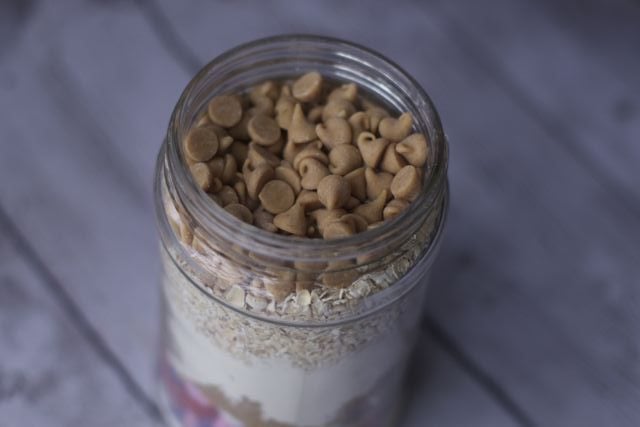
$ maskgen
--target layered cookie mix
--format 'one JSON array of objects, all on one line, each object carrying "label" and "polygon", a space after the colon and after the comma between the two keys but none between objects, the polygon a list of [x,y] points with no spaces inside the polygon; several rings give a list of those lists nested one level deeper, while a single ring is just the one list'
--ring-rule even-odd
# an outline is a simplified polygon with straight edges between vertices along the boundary
[{"label": "layered cookie mix", "polygon": [[[192,217],[168,181],[160,179],[163,213],[179,245],[163,249],[166,320],[165,396],[182,426],[186,416],[223,426],[373,426],[389,419],[398,399],[394,396],[419,318],[425,287],[404,285],[408,292],[395,291],[396,284],[421,281],[427,268],[425,253],[440,228],[442,211],[438,206],[412,226],[410,234],[401,244],[350,258],[297,259],[297,254],[278,262],[242,243],[235,244],[209,232]],[[428,135],[418,130],[411,113],[385,109],[351,82],[329,81],[313,70],[292,80],[268,80],[242,91],[220,94],[211,98],[181,139],[183,166],[202,195],[210,199],[211,214],[232,216],[248,225],[245,234],[253,229],[290,239],[293,248],[300,239],[339,242],[381,226],[407,211],[423,190],[430,168],[431,145]]]}]

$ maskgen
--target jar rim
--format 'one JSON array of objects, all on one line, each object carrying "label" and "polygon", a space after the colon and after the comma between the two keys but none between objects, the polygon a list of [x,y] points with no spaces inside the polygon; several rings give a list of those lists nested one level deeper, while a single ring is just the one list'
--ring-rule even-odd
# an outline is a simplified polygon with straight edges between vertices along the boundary
[{"label": "jar rim", "polygon": [[[369,48],[344,40],[330,37],[304,34],[290,34],[262,38],[239,45],[221,54],[208,63],[196,74],[183,91],[172,113],[167,134],[167,162],[177,176],[175,183],[183,203],[193,209],[192,214],[204,228],[214,227],[217,232],[226,234],[228,239],[241,246],[246,245],[256,253],[263,253],[276,258],[299,254],[301,261],[315,261],[325,258],[329,253],[332,259],[351,258],[355,252],[364,250],[376,250],[387,246],[390,233],[405,225],[420,222],[426,218],[430,210],[435,208],[446,181],[448,150],[440,119],[432,101],[418,82],[398,65],[381,54]],[[183,164],[179,133],[182,126],[183,114],[199,83],[227,61],[243,53],[285,43],[328,45],[346,51],[354,51],[362,56],[380,62],[396,75],[404,79],[416,93],[422,109],[427,110],[430,125],[433,129],[432,136],[435,158],[426,179],[426,184],[417,199],[403,212],[395,218],[385,221],[378,227],[344,238],[329,240],[280,235],[263,230],[229,215],[209,197],[204,197]]]}]

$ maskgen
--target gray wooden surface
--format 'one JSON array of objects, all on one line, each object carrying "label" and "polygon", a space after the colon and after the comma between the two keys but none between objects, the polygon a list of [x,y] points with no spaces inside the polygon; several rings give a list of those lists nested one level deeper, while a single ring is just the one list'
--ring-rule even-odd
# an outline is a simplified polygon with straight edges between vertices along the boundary
[{"label": "gray wooden surface", "polygon": [[151,202],[152,167],[171,110],[188,79],[202,63],[240,42],[276,33],[309,32],[347,38],[373,47],[400,63],[422,83],[437,104],[450,140],[452,207],[443,250],[435,271],[420,349],[415,357],[412,392],[406,425],[419,427],[510,426],[640,426],[640,160],[640,4],[637,0],[577,1],[530,0],[374,2],[335,1],[313,2],[145,1],[0,1],[0,394],[0,426],[151,426],[159,422],[154,402],[154,351],[157,339],[158,265]]}]

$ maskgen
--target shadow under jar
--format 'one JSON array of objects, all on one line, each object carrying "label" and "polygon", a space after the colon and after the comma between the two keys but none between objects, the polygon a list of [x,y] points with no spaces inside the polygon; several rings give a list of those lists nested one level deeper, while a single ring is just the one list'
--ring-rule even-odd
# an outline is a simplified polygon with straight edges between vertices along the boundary
[{"label": "shadow under jar", "polygon": [[[259,40],[233,49],[210,62],[190,82],[175,107],[158,160],[155,179],[155,197],[163,263],[163,335],[161,353],[161,405],[169,424],[177,426],[368,426],[393,426],[402,401],[402,381],[410,353],[417,336],[427,284],[427,277],[438,248],[447,209],[447,146],[436,110],[422,88],[400,68],[375,52],[343,41],[311,36],[283,36]],[[242,92],[264,80],[291,80],[309,71],[318,71],[329,81],[357,83],[361,95],[386,107],[393,114],[408,111],[414,116],[414,131],[428,135],[429,153],[420,194],[403,213],[376,228],[337,240],[308,239],[271,233],[237,220],[200,190],[188,171],[180,142],[214,95]],[[315,291],[295,291],[302,280]],[[339,288],[324,286],[331,280],[343,283]]]}]

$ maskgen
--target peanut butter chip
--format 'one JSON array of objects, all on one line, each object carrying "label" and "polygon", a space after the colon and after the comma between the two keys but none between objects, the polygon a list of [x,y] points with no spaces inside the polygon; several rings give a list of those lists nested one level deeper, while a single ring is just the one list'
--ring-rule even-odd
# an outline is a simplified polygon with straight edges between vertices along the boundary
[{"label": "peanut butter chip", "polygon": [[338,209],[348,202],[351,194],[350,186],[347,180],[341,176],[337,175],[328,175],[320,181],[317,188],[318,198],[327,209]]},{"label": "peanut butter chip", "polygon": [[383,210],[383,216],[384,220],[388,220],[393,218],[397,216],[405,210],[408,206],[408,202],[400,199],[394,199],[387,204]]},{"label": "peanut butter chip", "polygon": [[350,223],[338,219],[332,221],[325,225],[323,232],[323,239],[334,239],[347,237],[355,234],[354,226]]},{"label": "peanut butter chip", "polygon": [[372,168],[366,168],[365,170],[366,190],[368,198],[373,200],[384,190],[388,190],[394,177],[392,174],[385,172],[376,173]]},{"label": "peanut butter chip", "polygon": [[296,195],[302,190],[301,183],[301,179],[299,175],[287,161],[285,165],[278,166],[275,170],[275,176],[276,178],[285,182],[290,185]]},{"label": "peanut butter chip", "polygon": [[209,128],[204,127],[202,128],[196,128],[190,131],[185,139],[184,148],[186,155],[192,160],[199,162],[205,162],[211,159],[216,153],[219,147],[219,143],[217,134]]},{"label": "peanut butter chip", "polygon": [[353,114],[348,120],[352,130],[352,143],[357,144],[357,140],[360,134],[369,130],[370,128],[370,120],[368,115],[364,112],[360,111]]},{"label": "peanut butter chip", "polygon": [[409,135],[413,124],[413,118],[411,114],[407,112],[402,114],[398,119],[396,119],[389,117],[382,119],[379,125],[379,132],[381,136],[391,141],[397,142],[400,141]]},{"label": "peanut butter chip", "polygon": [[367,191],[365,175],[365,168],[361,167],[350,172],[343,177],[349,182],[352,196],[356,198],[360,201],[365,201],[367,197]]},{"label": "peanut butter chip", "polygon": [[276,121],[282,129],[288,129],[291,121],[294,109],[296,102],[289,92],[288,87],[283,87],[281,95],[276,102],[275,108],[276,114]]},{"label": "peanut butter chip", "polygon": [[311,212],[310,215],[315,221],[319,231],[322,234],[326,225],[334,220],[338,220],[339,219],[346,214],[346,211],[342,209],[335,209],[331,210],[327,209],[318,209]]},{"label": "peanut butter chip", "polygon": [[335,117],[346,119],[348,118],[356,112],[354,105],[350,102],[343,99],[335,99],[328,101],[323,110],[322,119],[326,123],[330,118]]},{"label": "peanut butter chip", "polygon": [[419,168],[423,167],[426,162],[428,154],[428,146],[427,141],[424,135],[420,133],[415,133],[410,135],[396,145],[395,149],[399,153],[412,165]]},{"label": "peanut butter chip", "polygon": [[270,152],[263,147],[254,143],[249,144],[249,148],[247,157],[253,167],[257,167],[260,163],[267,163],[273,168],[277,167],[280,163],[280,159],[274,154]]},{"label": "peanut butter chip", "polygon": [[348,144],[335,146],[330,152],[329,157],[330,164],[329,169],[333,174],[344,175],[362,166],[363,162],[360,152],[355,146]]},{"label": "peanut butter chip", "polygon": [[321,124],[316,125],[315,129],[318,137],[324,144],[326,146],[330,149],[340,144],[351,144],[351,127],[348,121],[343,118],[337,117],[330,117],[328,120]]},{"label": "peanut butter chip", "polygon": [[274,217],[274,225],[279,229],[298,236],[305,236],[307,231],[307,227],[304,209],[299,204],[295,204],[285,212],[279,214]]},{"label": "peanut butter chip", "polygon": [[230,154],[225,154],[224,161],[224,166],[221,177],[220,177],[223,183],[228,184],[233,182],[235,178],[238,167],[237,163],[234,157]]},{"label": "peanut butter chip", "polygon": [[421,188],[421,178],[417,168],[411,165],[407,165],[400,170],[392,180],[390,187],[392,193],[396,198],[411,201],[415,199],[419,193]]},{"label": "peanut butter chip", "polygon": [[295,143],[305,143],[313,140],[317,137],[314,125],[307,120],[300,104],[296,104],[294,108],[290,123],[288,127],[288,138]]},{"label": "peanut butter chip", "polygon": [[361,132],[356,143],[365,164],[371,168],[376,168],[382,157],[389,143],[385,138],[376,138],[374,134],[369,132]]},{"label": "peanut butter chip", "polygon": [[298,171],[299,170],[301,177],[301,188],[308,190],[313,190],[317,189],[319,182],[326,176],[330,174],[329,169],[324,164],[313,158],[305,158],[300,163]]},{"label": "peanut butter chip", "polygon": [[255,225],[264,230],[271,232],[277,232],[277,227],[273,223],[274,215],[259,207],[253,214],[254,220],[254,225]]},{"label": "peanut butter chip", "polygon": [[273,214],[279,214],[289,209],[293,204],[295,200],[295,196],[293,190],[286,182],[279,180],[273,180],[266,183],[259,194],[259,199],[261,202],[264,209]]},{"label": "peanut butter chip", "polygon": [[395,146],[397,144],[391,143],[393,144],[388,145],[383,156],[382,160],[380,164],[380,168],[384,171],[395,174],[403,167],[407,164],[406,160],[396,151]]},{"label": "peanut butter chip", "polygon": [[296,155],[293,161],[293,168],[299,170],[301,161],[308,158],[312,158],[320,162],[325,165],[329,165],[329,160],[327,155],[319,148],[311,144],[306,147]]},{"label": "peanut butter chip", "polygon": [[217,194],[223,206],[226,206],[230,204],[234,204],[239,203],[239,199],[237,194],[233,188],[229,186],[223,186],[221,190]]},{"label": "peanut butter chip", "polygon": [[274,119],[265,115],[259,114],[249,120],[248,125],[248,133],[252,140],[258,144],[263,145],[272,145],[279,141],[281,133],[280,128]]},{"label": "peanut butter chip", "polygon": [[352,103],[356,101],[358,93],[358,86],[354,83],[348,83],[344,84],[333,90],[331,92],[328,97],[328,100],[341,99],[345,100]]},{"label": "peanut butter chip", "polygon": [[322,76],[317,72],[313,71],[305,74],[295,81],[292,87],[293,96],[298,100],[302,102],[310,102],[315,100],[320,95],[322,87]]},{"label": "peanut butter chip", "polygon": [[369,130],[372,132],[376,132],[378,129],[380,123],[384,118],[389,116],[389,113],[385,110],[379,107],[370,107],[372,108],[367,108],[366,112],[369,118],[369,124],[370,122]]},{"label": "peanut butter chip", "polygon": [[322,208],[323,206],[318,197],[317,192],[308,190],[302,190],[299,194],[296,203],[303,207],[304,211],[311,211]]},{"label": "peanut butter chip", "polygon": [[383,216],[382,215],[383,210],[388,194],[388,190],[385,189],[373,200],[371,202],[361,205],[354,209],[354,213],[361,216],[366,219],[369,224],[371,224],[382,220]]},{"label": "peanut butter chip", "polygon": [[253,220],[253,216],[250,210],[245,206],[241,204],[237,203],[232,203],[224,207],[225,210],[237,218],[246,223],[252,224]]},{"label": "peanut butter chip", "polygon": [[368,224],[367,220],[363,217],[357,214],[346,214],[340,218],[340,220],[347,223],[351,225],[352,229],[359,233],[364,231],[368,228]]},{"label": "peanut butter chip", "polygon": [[242,107],[238,98],[234,96],[224,95],[213,97],[208,106],[208,111],[209,117],[213,123],[223,127],[229,128],[237,124],[242,119]]},{"label": "peanut butter chip", "polygon": [[248,171],[245,175],[245,181],[248,196],[253,199],[257,199],[265,184],[274,178],[275,173],[272,167],[267,163],[261,163],[253,171]]},{"label": "peanut butter chip", "polygon": [[199,187],[204,191],[208,191],[211,185],[212,180],[212,176],[208,166],[204,163],[200,162],[194,164],[190,166],[190,170],[194,179]]}]

